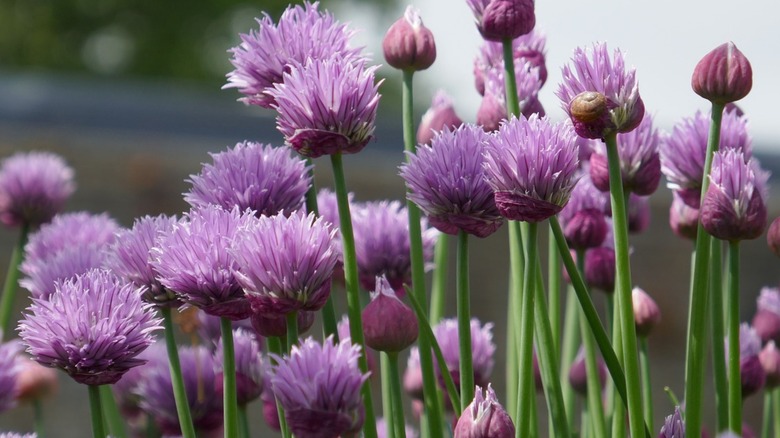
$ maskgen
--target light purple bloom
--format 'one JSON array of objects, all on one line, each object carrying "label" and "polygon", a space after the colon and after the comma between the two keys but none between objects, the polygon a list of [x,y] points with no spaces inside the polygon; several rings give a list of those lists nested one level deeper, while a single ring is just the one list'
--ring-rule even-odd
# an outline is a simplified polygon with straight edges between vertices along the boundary
[{"label": "light purple bloom", "polygon": [[234,320],[246,319],[251,313],[249,304],[241,287],[233,273],[237,265],[227,250],[239,228],[255,220],[252,210],[242,213],[236,208],[230,211],[212,205],[194,209],[178,222],[169,233],[161,234],[151,251],[152,255],[152,266],[158,271],[160,281],[163,285],[179,294],[185,302],[200,308],[210,314]]},{"label": "light purple bloom", "polygon": [[682,417],[682,412],[679,406],[676,406],[673,414],[666,417],[665,422],[660,431],[659,438],[685,438],[685,424]]},{"label": "light purple bloom", "polygon": [[159,319],[155,318],[151,305],[143,303],[140,292],[132,284],[121,281],[109,271],[92,270],[84,274],[58,284],[55,292],[47,299],[34,299],[19,326],[20,335],[33,358],[44,366],[62,369],[79,383],[94,385],[115,383],[128,369],[145,363],[137,356],[153,342],[152,332],[161,328]]},{"label": "light purple bloom", "polygon": [[[197,312],[197,332],[200,338],[207,347],[215,347],[219,343],[222,336],[221,329],[221,318],[217,316],[211,315],[201,310]],[[236,321],[230,321],[234,331],[238,329],[252,331],[254,330],[249,319],[244,319]]]},{"label": "light purple bloom", "polygon": [[104,267],[110,249],[106,246],[88,245],[81,247],[75,246],[64,248],[53,255],[42,260],[31,259],[24,262],[21,267],[21,271],[27,276],[20,280],[19,285],[30,291],[31,297],[47,299],[55,290],[55,283],[70,279],[77,275],[85,273],[91,269]]},{"label": "light purple bloom", "polygon": [[[358,272],[362,287],[367,290],[373,290],[377,277],[384,276],[398,295],[402,297],[405,293],[404,285],[411,285],[411,267],[408,216],[407,208],[397,201],[380,201],[355,204],[352,217],[355,241]],[[439,234],[437,230],[428,227],[427,221],[423,218],[421,222],[423,245],[423,258],[427,269],[431,269],[435,242]]]},{"label": "light purple bloom", "polygon": [[500,404],[492,387],[489,383],[484,394],[482,388],[477,384],[474,400],[466,408],[460,417],[454,429],[454,438],[511,438],[515,436],[515,427],[508,413]]},{"label": "light purple bloom", "polygon": [[16,398],[18,394],[17,378],[21,370],[19,355],[22,346],[16,341],[9,341],[11,342],[0,343],[0,413],[12,408],[16,405]]},{"label": "light purple bloom", "polygon": [[190,176],[191,190],[183,196],[185,200],[194,207],[201,207],[211,204],[230,210],[237,206],[241,212],[248,209],[254,210],[256,215],[274,215],[280,213],[287,215],[301,208],[304,202],[304,197],[311,184],[310,167],[299,157],[291,155],[289,149],[245,141],[228,150],[211,155],[214,164],[204,164],[200,174]]},{"label": "light purple bloom", "polygon": [[[512,42],[512,49],[516,76],[525,71],[527,63],[538,70],[538,76],[542,86],[547,78],[547,70],[545,65],[546,35],[534,30],[529,33],[516,38]],[[485,76],[489,70],[504,70],[503,47],[502,42],[484,41],[474,61],[475,88],[483,96],[485,92]]]},{"label": "light purple bloom", "polygon": [[[499,129],[501,122],[507,119],[505,82],[503,69],[494,68],[486,71],[484,76],[485,90],[482,102],[477,114],[477,123],[489,132]],[[538,68],[533,66],[530,62],[525,62],[516,72],[517,95],[521,113],[528,118],[535,113],[539,116],[544,116],[545,112],[538,99],[538,93],[542,85]]]},{"label": "light purple bloom", "polygon": [[332,247],[333,232],[328,223],[312,214],[306,215],[299,212],[287,217],[281,216],[263,217],[247,225],[237,232],[230,252],[237,262],[234,271],[237,280],[246,292],[254,312],[271,316],[280,316],[298,310],[316,311],[322,308],[330,294],[331,278],[339,257]]},{"label": "light purple bloom", "polygon": [[143,365],[132,368],[122,376],[120,380],[111,386],[114,396],[122,414],[133,424],[141,419],[144,414],[140,406],[141,398],[139,394],[138,389],[142,382],[146,379],[147,371],[153,368],[158,363],[167,366],[168,355],[164,342],[155,341],[137,357],[145,361]]},{"label": "light purple bloom", "polygon": [[283,82],[283,74],[289,71],[292,66],[305,63],[309,59],[326,59],[337,53],[344,58],[357,62],[362,61],[361,48],[349,49],[349,41],[354,32],[345,25],[340,23],[328,12],[320,12],[318,2],[312,3],[306,2],[302,5],[288,7],[280,18],[278,24],[274,24],[270,16],[266,13],[262,19],[256,19],[260,28],[240,35],[242,43],[229,51],[233,54],[231,62],[236,69],[227,75],[228,83],[222,88],[238,88],[246,97],[239,99],[245,103],[270,108],[275,102],[273,97],[265,92],[275,84]]},{"label": "light purple bloom", "polygon": [[562,123],[553,124],[546,118],[540,118],[533,115],[529,118],[513,118],[502,125],[496,136],[491,137],[485,151],[485,163],[486,179],[495,193],[496,205],[503,216],[509,219],[533,222],[538,222],[558,213],[568,201],[577,179],[573,179],[578,169],[578,155],[575,142],[576,136],[570,125]]},{"label": "light purple bloom", "polygon": [[484,178],[485,173],[483,153],[488,137],[480,127],[469,124],[465,124],[453,131],[443,131],[433,138],[431,145],[418,147],[416,154],[408,154],[408,162],[400,167],[400,174],[404,179],[409,190],[408,198],[420,207],[434,227],[447,234],[457,234],[459,230],[480,237],[485,237],[496,231],[501,225],[503,220],[495,204],[493,192]]},{"label": "light purple bloom", "polygon": [[[587,396],[588,390],[586,357],[584,348],[581,345],[577,354],[569,369],[568,379],[571,386],[582,396]],[[599,384],[598,390],[600,394],[603,389],[607,378],[607,369],[603,358],[599,355],[597,358],[597,369]]]},{"label": "light purple bloom", "polygon": [[431,106],[423,115],[417,131],[417,142],[420,144],[429,144],[436,133],[445,129],[455,129],[462,125],[463,121],[456,114],[452,100],[443,90],[439,90],[434,95]]},{"label": "light purple bloom", "polygon": [[638,126],[644,116],[644,105],[640,96],[635,68],[626,68],[623,52],[615,49],[611,58],[606,43],[595,43],[592,48],[585,49],[579,48],[575,49],[572,59],[572,66],[566,65],[562,70],[563,80],[555,94],[561,99],[562,109],[572,116],[571,105],[575,98],[585,92],[595,92],[605,96],[607,103],[607,110],[604,118],[597,121],[600,123],[584,123],[572,118],[576,130],[579,135],[588,138],[602,138],[613,132],[629,132]]},{"label": "light purple bloom", "polygon": [[330,336],[322,345],[311,338],[307,338],[299,345],[293,347],[289,356],[279,358],[271,382],[274,394],[283,407],[288,424],[295,435],[302,438],[327,437],[335,437],[348,432],[357,431],[363,424],[363,409],[360,389],[368,378],[368,374],[362,374],[358,366],[358,359],[361,354],[360,347],[344,340],[334,345],[333,340]]},{"label": "light purple bloom", "polygon": [[74,172],[59,155],[47,152],[29,152],[16,154],[3,160],[0,164],[0,222],[8,226],[20,226],[24,224],[35,227],[48,222],[63,209],[65,203],[75,189],[73,178]]},{"label": "light purple bloom", "polygon": [[569,221],[578,213],[585,210],[594,210],[600,212],[605,215],[609,214],[611,210],[609,194],[602,191],[595,187],[586,163],[585,169],[575,177],[577,182],[572,191],[569,200],[559,213],[558,217],[562,224],[566,224]]},{"label": "light purple bloom", "polygon": [[[481,324],[477,318],[471,318],[470,327],[474,376],[474,381],[477,386],[487,386],[490,381],[490,376],[494,367],[494,356],[496,349],[492,336],[493,323]],[[442,320],[432,328],[436,340],[441,348],[445,363],[452,376],[457,387],[459,383],[459,367],[460,357],[458,328],[456,318]],[[439,367],[437,365],[434,370],[442,383]]]},{"label": "light purple bloom", "polygon": [[[178,349],[184,386],[195,430],[201,432],[210,432],[221,428],[223,419],[222,396],[216,389],[218,379],[215,372],[215,361],[210,351],[204,347],[196,347],[180,346]],[[160,343],[154,352],[156,357],[145,366],[144,377],[136,391],[141,398],[140,407],[153,419],[163,434],[177,436],[181,434],[168,361],[164,346]]]},{"label": "light purple bloom", "polygon": [[691,207],[685,203],[678,191],[673,191],[673,200],[670,207],[669,218],[670,227],[674,233],[680,237],[695,241],[698,232],[699,214],[699,210]]},{"label": "light purple bloom", "polygon": [[741,150],[725,149],[714,154],[710,176],[710,184],[703,200],[700,211],[701,222],[706,231],[718,239],[732,241],[758,238],[763,233],[767,220],[768,180],[769,174],[761,169],[755,159],[746,157]]},{"label": "light purple bloom", "polygon": [[[663,138],[660,145],[661,169],[668,182],[667,186],[671,189],[679,192],[686,204],[694,208],[699,208],[707,144],[709,135],[710,117],[708,113],[698,111],[693,117],[684,119],[674,126],[672,133]],[[740,149],[747,160],[752,156],[752,140],[747,131],[747,119],[739,116],[734,110],[723,114],[721,125],[721,134],[719,144],[719,150],[732,149]]]},{"label": "light purple bloom", "polygon": [[[261,396],[263,388],[265,369],[258,340],[255,334],[243,329],[234,329],[233,333],[237,398],[239,405],[245,405]],[[221,393],[222,381],[219,377],[223,374],[224,366],[221,360],[216,359],[215,370],[217,377],[216,385]],[[223,345],[220,339],[214,358],[223,358]]]},{"label": "light purple bloom", "polygon": [[310,60],[304,65],[292,68],[291,73],[285,73],[283,83],[277,83],[268,93],[277,101],[274,107],[278,112],[277,127],[284,136],[287,144],[300,154],[311,158],[338,153],[350,154],[360,152],[373,137],[377,109],[379,101],[378,85],[373,74],[377,67],[367,67],[362,63],[351,63],[349,59],[337,56],[328,59]]},{"label": "light purple bloom", "polygon": [[761,338],[764,343],[774,339],[775,343],[780,343],[780,289],[777,288],[763,287],[757,300],[757,312],[752,321],[752,325]]},{"label": "light purple bloom", "polygon": [[125,229],[118,232],[116,240],[112,246],[112,250],[106,264],[114,273],[137,286],[145,288],[144,300],[160,306],[177,307],[181,304],[175,292],[163,286],[158,278],[158,274],[151,262],[151,249],[160,234],[170,233],[177,222],[177,217],[160,215],[155,217],[145,216],[135,220],[132,229]]},{"label": "light purple bloom", "polygon": [[[741,394],[743,399],[759,391],[763,386],[765,382],[765,373],[759,357],[762,349],[761,339],[754,329],[748,323],[741,323],[739,333],[739,347],[740,349],[739,358],[741,389]],[[729,349],[729,341],[728,337],[724,340],[727,365],[728,367]]]}]

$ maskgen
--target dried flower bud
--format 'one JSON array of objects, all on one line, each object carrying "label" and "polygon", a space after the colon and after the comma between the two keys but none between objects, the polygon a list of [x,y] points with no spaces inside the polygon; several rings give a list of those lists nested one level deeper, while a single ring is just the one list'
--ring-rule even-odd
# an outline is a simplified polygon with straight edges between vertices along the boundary
[{"label": "dried flower bud", "polygon": [[776,255],[780,258],[780,216],[771,223],[767,232],[767,242],[770,249]]},{"label": "dried flower bud", "polygon": [[759,359],[765,374],[765,385],[768,390],[780,386],[780,352],[776,347],[774,341],[769,341],[759,354]]},{"label": "dried flower bud", "polygon": [[454,429],[454,438],[513,438],[515,434],[515,428],[509,415],[499,403],[493,390],[489,384],[486,393],[477,385],[474,400],[466,408],[461,415]]},{"label": "dried flower bud", "polygon": [[641,288],[635,287],[632,292],[633,309],[637,336],[642,337],[647,337],[655,326],[661,319],[660,309],[653,299]]},{"label": "dried flower bud", "polygon": [[385,277],[377,277],[375,290],[372,294],[372,299],[363,312],[362,322],[366,345],[375,350],[386,352],[398,352],[407,348],[417,339],[418,331],[418,324],[417,319],[413,311],[398,299]]},{"label": "dried flower bud", "polygon": [[382,45],[385,58],[388,64],[397,69],[413,71],[425,70],[431,66],[436,58],[436,47],[432,32],[424,26],[416,8],[408,6],[403,16],[394,23],[388,30],[383,40]]},{"label": "dried flower bud", "polygon": [[749,61],[744,55],[731,41],[719,46],[704,56],[695,67],[691,83],[693,90],[699,95],[716,104],[724,104],[742,99],[749,93],[752,87],[752,69]]},{"label": "dried flower bud", "polygon": [[603,212],[595,209],[586,209],[578,212],[564,224],[564,234],[567,241],[572,249],[579,250],[583,250],[600,246],[604,241],[608,232],[608,225]]}]

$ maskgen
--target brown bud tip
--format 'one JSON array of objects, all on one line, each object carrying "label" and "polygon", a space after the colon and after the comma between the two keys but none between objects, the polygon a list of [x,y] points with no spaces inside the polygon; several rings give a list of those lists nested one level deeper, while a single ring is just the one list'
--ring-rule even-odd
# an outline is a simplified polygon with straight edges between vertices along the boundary
[{"label": "brown bud tip", "polygon": [[749,93],[752,87],[752,69],[749,61],[744,55],[731,41],[719,46],[703,57],[695,67],[691,82],[693,90],[699,95],[712,102],[724,105],[741,99]]},{"label": "brown bud tip", "polygon": [[433,35],[429,29],[424,26],[417,10],[409,5],[404,15],[389,28],[383,40],[382,45],[385,58],[388,64],[397,69],[416,71],[427,69],[432,65],[436,58],[436,48]]}]

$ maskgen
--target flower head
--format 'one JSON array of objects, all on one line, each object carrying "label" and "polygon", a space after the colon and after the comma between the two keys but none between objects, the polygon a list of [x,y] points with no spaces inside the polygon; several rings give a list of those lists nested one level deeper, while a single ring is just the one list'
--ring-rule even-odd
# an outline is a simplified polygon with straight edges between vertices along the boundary
[{"label": "flower head", "polygon": [[17,381],[22,370],[19,355],[21,347],[19,343],[15,341],[0,343],[0,413],[1,413],[15,406],[18,393],[18,389]]},{"label": "flower head", "polygon": [[510,438],[515,436],[515,427],[509,415],[499,402],[492,388],[489,383],[484,394],[482,388],[477,384],[474,400],[466,408],[461,415],[454,429],[454,438]]},{"label": "flower head", "polygon": [[114,273],[137,286],[145,288],[144,300],[153,304],[164,306],[176,307],[180,305],[179,297],[171,290],[161,284],[157,272],[151,263],[151,250],[160,234],[170,233],[177,222],[176,217],[161,215],[155,217],[147,216],[137,219],[134,223],[132,229],[121,230],[112,246],[112,250],[106,264]]},{"label": "flower head", "polygon": [[409,190],[408,198],[420,207],[434,227],[447,234],[456,234],[460,230],[479,237],[485,237],[496,231],[501,225],[503,220],[495,204],[493,192],[484,178],[485,173],[483,152],[488,138],[482,129],[474,125],[465,124],[453,131],[444,131],[435,136],[430,145],[418,147],[416,154],[408,154],[408,162],[400,167],[400,173]]},{"label": "flower head", "polygon": [[707,54],[695,67],[691,82],[693,90],[699,95],[717,104],[724,104],[740,100],[748,94],[752,87],[752,68],[749,61],[732,41],[719,46]]},{"label": "flower head", "polygon": [[[602,247],[593,248],[587,251],[585,255],[585,271],[584,275],[586,283],[590,286],[608,293],[614,292],[615,282],[615,273],[616,265],[614,248],[607,246],[600,246]],[[610,239],[605,239],[605,243],[609,243]]]},{"label": "flower head", "polygon": [[775,218],[770,225],[767,234],[767,244],[770,249],[776,256],[780,257],[780,218]]},{"label": "flower head", "polygon": [[[265,371],[264,362],[262,358],[260,346],[257,337],[252,333],[244,329],[233,329],[236,382],[238,405],[244,405],[258,398],[262,394]],[[220,359],[215,365],[217,389],[221,393],[222,383],[221,375],[224,371],[224,365]],[[223,357],[223,345],[221,337],[214,357],[219,358]]]},{"label": "flower head", "polygon": [[246,97],[239,99],[245,103],[270,108],[275,102],[274,97],[266,93],[275,84],[283,82],[283,74],[289,71],[293,65],[303,64],[309,59],[326,59],[337,53],[341,56],[354,62],[362,62],[361,48],[349,48],[349,41],[354,32],[345,25],[340,23],[328,12],[320,12],[318,2],[312,3],[306,2],[302,5],[288,7],[280,18],[278,24],[274,24],[270,16],[266,15],[257,21],[260,28],[241,35],[241,44],[229,50],[233,56],[231,62],[236,69],[227,75],[228,83],[222,88],[236,88]]},{"label": "flower head", "polygon": [[[493,68],[484,73],[484,96],[477,114],[477,123],[483,127],[487,132],[498,130],[502,121],[507,119],[505,82],[503,69]],[[538,94],[542,85],[539,69],[529,62],[525,62],[516,69],[517,94],[519,106],[522,116],[531,117],[534,113],[541,117],[545,115],[544,109],[538,99]]]},{"label": "flower head", "polygon": [[456,114],[452,100],[444,91],[440,90],[434,94],[431,106],[423,115],[417,131],[417,142],[420,144],[429,144],[437,132],[447,129],[455,129],[462,125],[463,121]]},{"label": "flower head", "polygon": [[[281,337],[286,336],[287,331],[286,318],[284,315],[276,316],[270,316],[266,314],[258,313],[253,313],[249,320],[253,329],[260,335],[266,337],[273,337],[271,336]],[[305,334],[313,325],[315,318],[315,312],[302,310],[297,313],[298,334]]]},{"label": "flower head", "polygon": [[[765,374],[759,356],[762,350],[761,343],[761,339],[753,328],[746,323],[742,323],[739,330],[740,366],[741,393],[743,398],[747,397],[755,393],[763,387],[765,380]],[[729,354],[728,339],[725,340],[725,348],[726,358]]]},{"label": "flower head", "polygon": [[3,160],[0,164],[0,222],[8,226],[20,226],[24,224],[35,227],[48,222],[63,209],[65,203],[75,189],[73,178],[74,172],[60,156],[46,152],[29,152],[16,154]]},{"label": "flower head", "polygon": [[[709,133],[710,119],[709,114],[698,111],[692,118],[686,118],[673,127],[673,132],[662,139],[660,146],[661,169],[668,182],[666,186],[678,192],[686,204],[694,208],[699,208],[706,152]],[[734,112],[725,112],[722,117],[719,150],[732,149],[740,149],[746,158],[750,158],[752,149],[752,141],[747,131],[747,119],[739,116]]]},{"label": "flower head", "polygon": [[635,287],[632,291],[632,300],[634,317],[636,328],[637,336],[645,338],[660,321],[661,317],[660,309],[651,296],[639,287]]},{"label": "flower head", "polygon": [[163,286],[179,294],[184,301],[213,315],[238,320],[247,318],[251,312],[249,304],[242,289],[233,272],[236,267],[236,263],[227,251],[238,229],[255,219],[251,211],[240,213],[237,207],[229,211],[213,205],[193,209],[183,218],[176,223],[170,232],[160,235],[151,251],[153,268],[158,272],[160,281]]},{"label": "flower head", "polygon": [[699,214],[699,210],[686,204],[678,192],[674,190],[672,203],[670,207],[669,220],[670,226],[673,232],[680,237],[695,241],[698,232]]},{"label": "flower head", "polygon": [[[494,366],[494,355],[496,347],[493,341],[492,329],[493,323],[481,324],[477,318],[471,318],[470,325],[474,378],[475,384],[479,386],[487,386]],[[432,328],[436,339],[441,349],[446,366],[452,375],[457,387],[459,384],[459,365],[460,361],[459,346],[459,338],[457,324],[457,319],[444,319]],[[439,367],[435,366],[436,374],[440,375]],[[439,380],[443,382],[440,376]]]},{"label": "flower head", "polygon": [[474,14],[478,30],[484,39],[499,42],[506,39],[513,39],[532,31],[535,25],[534,0],[466,0],[469,6]]},{"label": "flower head", "polygon": [[360,347],[344,340],[335,345],[330,337],[321,344],[310,338],[293,347],[289,356],[279,358],[271,382],[275,396],[284,409],[286,419],[293,433],[302,438],[310,438],[322,436],[336,436],[359,429],[363,422],[363,411],[360,388],[368,378],[368,374],[362,374],[358,366]]},{"label": "flower head", "polygon": [[366,345],[375,350],[385,352],[398,352],[408,348],[418,337],[418,325],[417,318],[414,312],[398,298],[388,282],[384,277],[376,277],[376,286],[372,293],[371,302],[363,309],[362,322]]},{"label": "flower head", "polygon": [[35,298],[19,325],[20,335],[33,358],[43,365],[62,369],[78,382],[83,384],[96,385],[116,383],[128,369],[145,363],[137,356],[153,342],[152,332],[161,328],[150,306],[142,302],[140,293],[133,285],[122,281],[108,271],[92,270],[84,274],[57,284],[56,290],[49,298]]},{"label": "flower head", "polygon": [[24,262],[21,267],[26,276],[19,281],[20,285],[30,291],[31,296],[37,298],[47,298],[55,291],[56,283],[72,278],[77,275],[85,273],[91,269],[103,267],[109,254],[107,246],[88,245],[83,247],[70,247],[62,249],[50,257],[40,260],[32,259]]},{"label": "flower head", "polygon": [[759,354],[759,358],[766,377],[765,385],[768,390],[780,386],[780,352],[777,348],[774,341],[769,341]]},{"label": "flower head", "polygon": [[[527,62],[533,68],[538,69],[538,76],[542,86],[548,75],[545,63],[546,41],[545,35],[533,29],[531,32],[516,38],[512,40],[512,48],[516,77],[520,76],[527,68]],[[475,86],[480,95],[485,95],[485,76],[489,70],[503,70],[504,66],[503,51],[503,46],[502,42],[484,41],[474,61]]]},{"label": "flower head", "polygon": [[[359,279],[364,289],[373,290],[378,276],[384,276],[398,295],[403,296],[405,292],[404,285],[411,284],[411,265],[407,208],[397,201],[380,201],[354,205],[352,215]],[[431,267],[435,242],[439,234],[437,230],[428,227],[427,220],[422,219],[421,224],[423,243],[423,257],[427,268]]]},{"label": "flower head", "polygon": [[432,32],[424,26],[418,10],[412,6],[408,6],[403,16],[394,23],[388,30],[382,42],[382,46],[385,58],[388,64],[397,69],[413,71],[425,70],[432,65],[436,58],[436,47]]},{"label": "flower head", "polygon": [[772,339],[776,343],[780,342],[780,289],[775,288],[763,287],[757,300],[757,312],[752,321],[752,326],[765,344]]},{"label": "flower head", "polygon": [[715,152],[712,163],[712,170],[710,174],[710,184],[701,206],[700,212],[702,225],[710,234],[719,239],[732,241],[758,238],[762,234],[767,222],[768,173],[762,170],[754,159],[749,159],[740,151],[732,149]]},{"label": "flower head", "polygon": [[497,135],[491,138],[485,150],[485,163],[486,179],[495,192],[496,204],[502,215],[508,219],[532,222],[539,222],[559,212],[568,201],[576,182],[574,175],[578,168],[577,153],[575,142],[576,137],[570,126],[562,123],[552,125],[547,118],[539,118],[535,115],[528,118],[515,118],[502,125]]},{"label": "flower head", "polygon": [[685,438],[685,424],[682,417],[682,412],[679,406],[676,406],[673,414],[666,417],[665,422],[661,429],[659,438]]},{"label": "flower head", "polygon": [[278,112],[277,127],[284,136],[287,144],[300,154],[312,158],[337,153],[350,154],[360,152],[373,137],[377,109],[380,96],[374,74],[376,67],[367,67],[362,63],[353,63],[339,55],[326,59],[310,60],[286,73],[283,81],[267,92],[276,100],[275,108]]},{"label": "flower head", "polygon": [[339,256],[333,249],[332,240],[334,234],[329,224],[311,214],[307,215],[299,212],[286,217],[282,216],[262,217],[237,231],[230,253],[236,259],[235,276],[245,291],[255,313],[271,316],[280,316],[296,310],[318,311],[325,303],[330,294],[330,281]]},{"label": "flower head", "polygon": [[212,203],[230,211],[237,206],[241,212],[247,209],[254,210],[257,215],[274,215],[280,213],[287,215],[301,208],[304,202],[304,197],[311,184],[310,169],[302,159],[291,155],[288,149],[245,141],[228,150],[211,155],[214,164],[204,164],[200,174],[190,176],[191,190],[183,196],[185,200],[194,207],[203,207]]},{"label": "flower head", "polygon": [[[644,115],[644,105],[639,93],[635,69],[626,69],[623,52],[615,50],[611,58],[605,43],[595,43],[591,49],[576,48],[572,58],[573,68],[568,65],[563,68],[563,80],[556,93],[561,101],[563,109],[571,116],[576,131],[581,137],[601,139],[613,132],[624,133],[635,129],[640,123]],[[578,108],[572,108],[576,98],[584,93],[596,93],[604,98],[600,112],[592,117],[581,117]],[[589,100],[597,96],[588,96]]]}]

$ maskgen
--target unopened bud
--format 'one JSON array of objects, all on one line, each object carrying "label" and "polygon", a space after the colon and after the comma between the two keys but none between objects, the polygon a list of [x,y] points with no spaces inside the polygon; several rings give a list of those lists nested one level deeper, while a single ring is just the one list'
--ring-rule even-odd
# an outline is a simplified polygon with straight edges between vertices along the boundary
[{"label": "unopened bud", "polygon": [[693,89],[697,94],[714,103],[722,105],[742,99],[749,93],[752,87],[752,69],[749,61],[744,55],[731,41],[719,46],[703,57],[695,67],[691,83]]},{"label": "unopened bud", "polygon": [[436,48],[433,35],[429,29],[424,26],[419,15],[419,11],[411,6],[409,6],[402,17],[395,22],[388,30],[383,40],[382,45],[385,58],[388,64],[397,69],[415,71],[424,70],[430,67],[436,59]]}]

